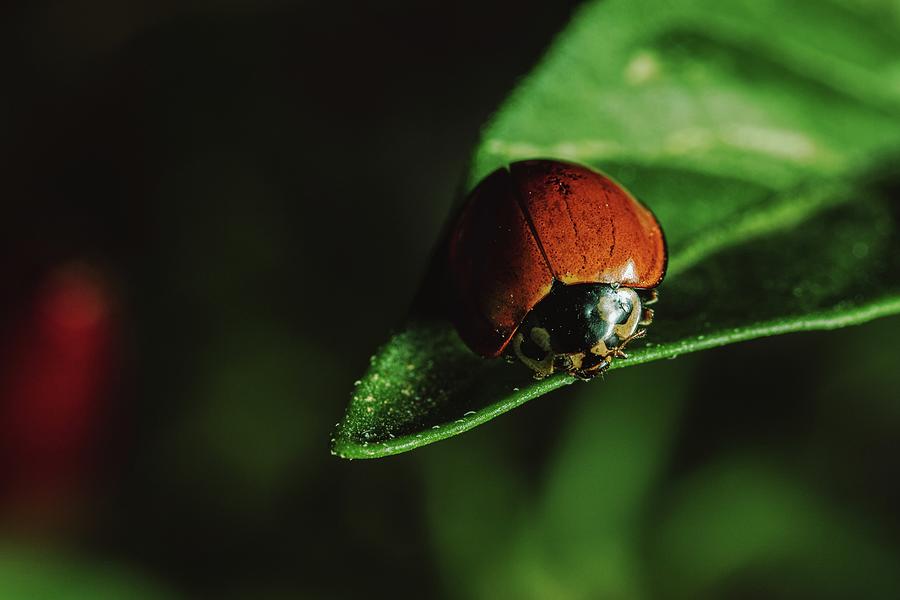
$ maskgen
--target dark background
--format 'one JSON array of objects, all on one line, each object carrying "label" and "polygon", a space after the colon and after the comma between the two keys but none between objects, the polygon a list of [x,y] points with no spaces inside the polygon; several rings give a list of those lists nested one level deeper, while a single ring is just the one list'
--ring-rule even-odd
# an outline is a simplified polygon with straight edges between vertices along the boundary
[{"label": "dark background", "polygon": [[[98,374],[75,411],[88,425],[46,424],[41,410],[3,426],[25,441],[6,447],[4,538],[14,545],[45,547],[81,562],[121,565],[171,590],[202,597],[466,596],[434,530],[434,472],[445,467],[449,485],[472,486],[456,456],[499,452],[530,489],[540,489],[579,394],[599,402],[601,383],[562,390],[464,436],[407,455],[371,462],[345,462],[329,455],[328,438],[371,354],[402,318],[427,265],[428,254],[456,197],[479,128],[566,21],[576,2],[337,3],[269,2],[95,2],[38,2],[2,9],[0,184],[0,350],[5,359],[0,400],[11,406],[34,378],[72,366],[28,327],[41,328],[42,302],[61,285],[74,285],[99,303],[104,334],[85,361]],[[677,360],[689,391],[666,477],[672,482],[735,448],[789,466],[850,512],[866,515],[890,548],[898,547],[898,374],[893,359],[900,332],[895,319],[843,332],[805,334],[744,344]],[[724,590],[782,590],[787,579],[750,572],[722,585]],[[32,459],[35,435],[63,441]],[[643,395],[640,376],[632,384],[619,394]],[[47,476],[22,476],[30,460]],[[477,556],[481,541],[465,539]]]}]

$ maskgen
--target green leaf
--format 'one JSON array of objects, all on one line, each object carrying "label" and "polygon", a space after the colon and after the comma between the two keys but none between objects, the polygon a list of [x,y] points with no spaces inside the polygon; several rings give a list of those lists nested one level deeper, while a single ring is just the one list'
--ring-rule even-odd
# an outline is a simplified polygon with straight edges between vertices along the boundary
[{"label": "green leaf", "polygon": [[[644,344],[632,346],[631,358],[614,362],[614,369],[744,340],[796,331],[843,327],[900,311],[900,215],[884,189],[885,169],[900,143],[900,6],[887,0],[866,2],[742,0],[725,3],[703,0],[673,3],[663,0],[607,0],[586,5],[554,44],[543,61],[511,96],[485,130],[473,158],[469,186],[500,165],[524,158],[551,157],[572,160],[603,170],[628,187],[656,212],[669,240],[670,270],[661,288],[655,321]],[[349,459],[397,454],[465,431],[573,380],[564,374],[534,382],[523,366],[480,359],[463,346],[449,322],[418,305],[407,322],[373,357],[333,438],[333,452]]]},{"label": "green leaf", "polygon": [[666,583],[659,589],[671,597],[686,598],[729,597],[727,584],[738,585],[741,577],[754,582],[754,590],[768,579],[778,581],[778,588],[784,597],[842,598],[858,596],[872,598],[891,597],[900,585],[900,574],[896,568],[898,557],[875,522],[862,513],[854,513],[805,482],[801,474],[784,470],[783,461],[738,455],[707,467],[687,479],[672,496],[668,510],[652,527],[651,561],[655,570],[652,580]]},{"label": "green leaf", "polygon": [[112,600],[126,598],[138,600],[162,600],[182,597],[157,582],[122,566],[103,562],[95,562],[33,546],[4,543],[0,548],[0,598],[52,598],[62,600],[77,600],[87,598],[98,600]]}]

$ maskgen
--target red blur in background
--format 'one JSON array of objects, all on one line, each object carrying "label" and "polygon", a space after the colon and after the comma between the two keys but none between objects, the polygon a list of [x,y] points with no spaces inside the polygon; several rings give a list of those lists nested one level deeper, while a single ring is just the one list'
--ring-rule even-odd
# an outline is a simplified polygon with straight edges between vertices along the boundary
[{"label": "red blur in background", "polygon": [[0,341],[0,355],[6,358],[0,373],[0,512],[3,527],[15,530],[52,530],[70,524],[78,513],[97,462],[98,436],[113,372],[114,313],[109,287],[98,272],[82,264],[68,264],[50,270],[27,301],[20,318]]}]

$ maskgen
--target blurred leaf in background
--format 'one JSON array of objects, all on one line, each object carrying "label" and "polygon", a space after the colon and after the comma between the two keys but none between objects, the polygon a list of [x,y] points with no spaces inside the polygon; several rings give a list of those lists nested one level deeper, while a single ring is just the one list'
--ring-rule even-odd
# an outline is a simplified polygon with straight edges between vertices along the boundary
[{"label": "blurred leaf in background", "polygon": [[80,600],[87,598],[94,600],[118,600],[126,598],[137,600],[160,600],[180,597],[153,580],[130,569],[115,565],[92,563],[82,558],[27,547],[4,544],[0,550],[0,597],[12,599],[35,599]]}]

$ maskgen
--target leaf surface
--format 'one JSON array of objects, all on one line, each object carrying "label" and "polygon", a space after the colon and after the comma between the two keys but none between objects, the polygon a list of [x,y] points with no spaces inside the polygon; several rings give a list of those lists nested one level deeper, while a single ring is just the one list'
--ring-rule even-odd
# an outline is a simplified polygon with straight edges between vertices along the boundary
[{"label": "leaf surface", "polygon": [[[891,2],[744,0],[724,3],[702,0],[674,3],[658,0],[611,0],[587,4],[487,126],[473,156],[469,187],[496,168],[519,159],[546,157],[577,161],[608,173],[650,206],[664,228],[669,243],[670,265],[649,336],[630,347],[630,359],[616,361],[610,370],[750,339],[796,331],[843,327],[900,312],[900,215],[889,166],[900,143],[900,6]],[[357,384],[345,416],[334,434],[333,452],[348,459],[392,455],[461,433],[574,380],[562,374],[536,382],[522,365],[480,359],[465,348],[446,319],[414,309],[408,322],[373,356],[369,370]]]}]

